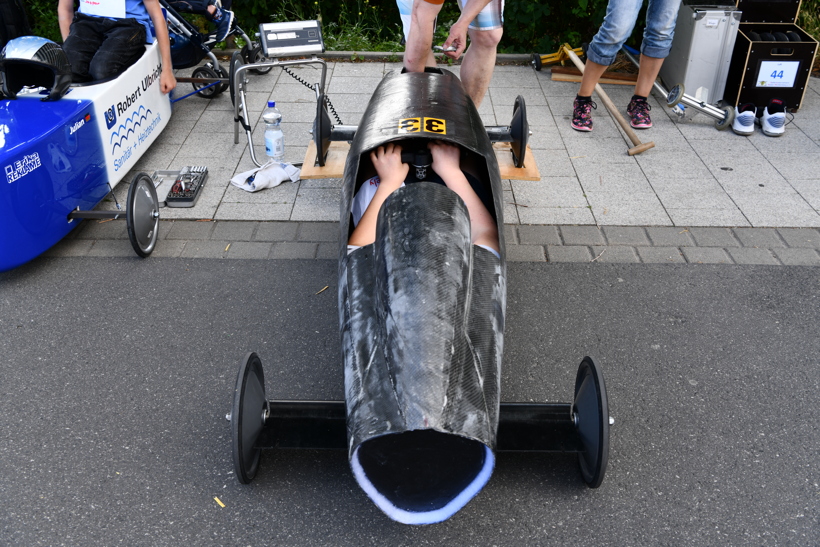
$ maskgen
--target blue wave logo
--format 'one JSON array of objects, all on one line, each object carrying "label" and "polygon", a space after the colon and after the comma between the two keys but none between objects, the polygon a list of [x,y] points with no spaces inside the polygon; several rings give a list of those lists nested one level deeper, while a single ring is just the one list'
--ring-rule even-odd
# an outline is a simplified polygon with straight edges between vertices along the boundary
[{"label": "blue wave logo", "polygon": [[131,134],[135,133],[137,128],[152,114],[151,110],[145,108],[142,104],[138,109],[121,123],[117,129],[111,133],[109,144],[113,144],[111,153],[113,154],[117,147],[122,147],[123,142],[127,142]]}]

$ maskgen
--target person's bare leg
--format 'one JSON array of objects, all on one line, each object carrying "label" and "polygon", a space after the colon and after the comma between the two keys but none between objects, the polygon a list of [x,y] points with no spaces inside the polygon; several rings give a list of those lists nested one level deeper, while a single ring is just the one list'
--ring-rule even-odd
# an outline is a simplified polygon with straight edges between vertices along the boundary
[{"label": "person's bare leg", "polygon": [[426,66],[435,66],[435,60],[432,50],[432,42],[434,30],[435,19],[441,9],[441,5],[430,4],[421,0],[415,0],[412,10],[410,30],[405,48],[404,63],[405,69],[410,72],[422,72]]},{"label": "person's bare leg", "polygon": [[434,51],[433,52],[432,47],[428,52],[428,58],[426,62],[426,66],[431,67],[435,67],[437,66],[437,62]]},{"label": "person's bare leg", "polygon": [[481,104],[491,81],[496,59],[497,46],[503,34],[503,29],[495,29],[482,31],[471,29],[468,32],[471,44],[464,55],[460,70],[461,79],[466,91],[478,108]]},{"label": "person's bare leg", "polygon": [[602,65],[587,59],[585,63],[583,77],[578,95],[585,97],[591,96],[602,75],[605,71],[608,65]]},{"label": "person's bare leg", "polygon": [[644,97],[648,97],[651,92],[654,83],[658,75],[664,60],[663,58],[655,58],[646,56],[641,53],[640,60],[640,67],[634,94]]}]

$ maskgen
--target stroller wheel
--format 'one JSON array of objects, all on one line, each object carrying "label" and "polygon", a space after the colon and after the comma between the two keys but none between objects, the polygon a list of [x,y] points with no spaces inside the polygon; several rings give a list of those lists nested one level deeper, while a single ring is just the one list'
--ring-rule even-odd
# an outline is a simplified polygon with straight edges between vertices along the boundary
[{"label": "stroller wheel", "polygon": [[[245,54],[245,64],[252,64],[266,60],[262,51],[261,45],[254,45],[256,46],[246,52],[247,45],[243,50],[243,54]],[[255,68],[249,70],[252,72],[259,75],[263,75],[268,73],[272,70],[272,66],[257,69]]]},{"label": "stroller wheel", "polygon": [[218,78],[224,79],[228,81],[223,82],[216,86],[219,90],[219,93],[222,93],[230,88],[229,77],[229,73],[219,64],[217,64],[214,69],[216,73]]},{"label": "stroller wheel", "polygon": [[[193,88],[197,90],[197,94],[202,97],[209,99],[214,97],[223,91],[223,87],[221,83],[218,82],[214,85],[203,83],[192,83]],[[214,69],[207,65],[194,69],[192,76],[194,78],[199,78],[218,79],[220,77]]]}]

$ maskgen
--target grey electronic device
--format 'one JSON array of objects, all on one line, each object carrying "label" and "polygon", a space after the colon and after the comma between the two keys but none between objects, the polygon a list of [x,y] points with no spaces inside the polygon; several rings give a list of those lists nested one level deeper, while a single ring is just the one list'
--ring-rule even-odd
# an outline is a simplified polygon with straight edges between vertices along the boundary
[{"label": "grey electronic device", "polygon": [[324,47],[320,22],[315,20],[307,21],[268,23],[259,24],[259,35],[264,57],[273,58],[319,54],[324,52]]}]

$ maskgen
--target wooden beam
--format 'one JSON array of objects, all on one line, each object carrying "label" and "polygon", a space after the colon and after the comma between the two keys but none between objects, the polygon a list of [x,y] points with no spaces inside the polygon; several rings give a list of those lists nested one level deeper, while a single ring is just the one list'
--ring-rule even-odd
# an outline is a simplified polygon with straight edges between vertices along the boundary
[{"label": "wooden beam", "polygon": [[[582,73],[575,67],[552,66],[551,71],[553,81],[563,81],[580,82],[582,78]],[[626,85],[634,85],[637,80],[637,74],[620,73],[605,71],[598,83]]]},{"label": "wooden beam", "polygon": [[[342,178],[344,174],[345,163],[350,147],[348,143],[343,141],[335,141],[330,143],[325,166],[319,167],[314,165],[316,157],[316,147],[311,139],[308,146],[301,172],[301,180],[314,179]],[[494,143],[493,147],[495,152],[502,179],[527,180],[537,180],[541,179],[532,151],[528,144],[525,157],[525,167],[516,169],[513,159],[510,143]]]}]

